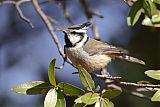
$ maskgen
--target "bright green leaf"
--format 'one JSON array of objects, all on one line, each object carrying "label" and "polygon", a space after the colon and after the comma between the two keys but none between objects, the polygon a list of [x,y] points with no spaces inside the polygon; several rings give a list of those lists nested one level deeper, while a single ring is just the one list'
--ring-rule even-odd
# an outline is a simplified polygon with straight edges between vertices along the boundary
[{"label": "bright green leaf", "polygon": [[44,103],[44,107],[55,107],[57,102],[57,94],[56,90],[52,88],[52,89],[49,90],[45,98]]},{"label": "bright green leaf", "polygon": [[114,107],[113,101],[112,103],[110,100],[110,107]]},{"label": "bright green leaf", "polygon": [[106,92],[102,93],[102,97],[105,98],[111,99],[116,97],[121,94],[122,90],[114,89],[108,89],[110,90],[106,90],[104,91]]},{"label": "bright green leaf", "polygon": [[88,105],[91,105],[98,101],[99,97],[100,98],[99,94],[90,92],[88,93],[87,93],[80,97],[75,100],[76,103],[84,103]]},{"label": "bright green leaf", "polygon": [[152,19],[152,23],[155,24],[159,24],[160,26],[160,15],[158,13],[157,15],[153,15],[151,21]]},{"label": "bright green leaf", "polygon": [[160,101],[160,90],[158,90],[153,96],[151,99],[151,101]]},{"label": "bright green leaf", "polygon": [[95,90],[95,92],[98,92],[100,90],[100,86],[98,84]]},{"label": "bright green leaf", "polygon": [[100,102],[101,101],[98,101],[96,102],[94,107],[101,107]]},{"label": "bright green leaf", "polygon": [[29,82],[22,84],[16,86],[12,88],[12,91],[17,93],[30,95],[41,94],[46,94],[48,91],[50,87],[49,84],[48,84],[43,81],[32,81],[34,82]]},{"label": "bright green leaf", "polygon": [[73,107],[85,107],[87,105],[83,103],[76,103],[78,104],[74,104]]},{"label": "bright green leaf", "polygon": [[142,6],[143,2],[141,0],[137,0],[139,1],[135,2],[133,6],[132,6],[128,16],[127,19],[128,26],[134,26],[135,24],[138,20],[142,12]]},{"label": "bright green leaf", "polygon": [[151,0],[154,2],[158,4],[160,4],[160,0]]},{"label": "bright green leaf", "polygon": [[158,12],[155,4],[150,0],[144,0],[143,4],[143,8],[145,11],[145,13],[150,19],[153,15],[158,14]]},{"label": "bright green leaf", "polygon": [[92,80],[91,76],[86,70],[82,68],[78,68],[79,76],[81,81],[85,88],[86,86],[87,90],[92,91],[95,87],[94,81]]},{"label": "bright green leaf", "polygon": [[65,98],[63,94],[59,89],[57,92],[58,93],[57,98],[57,100],[56,107],[66,107],[66,102]]},{"label": "bright green leaf", "polygon": [[160,15],[156,16],[158,15],[154,15],[154,17],[153,15],[151,20],[149,17],[147,17],[142,21],[142,25],[154,27],[160,27]]},{"label": "bright green leaf", "polygon": [[48,74],[49,80],[52,85],[56,86],[55,74],[54,70],[55,66],[55,63],[56,59],[53,59],[50,63],[48,70]]},{"label": "bright green leaf", "polygon": [[145,74],[150,77],[155,79],[160,80],[160,70],[147,70],[149,71],[145,71]]},{"label": "bright green leaf", "polygon": [[70,84],[62,83],[62,82],[58,84],[58,87],[61,88],[62,91],[66,94],[71,96],[80,95],[84,94],[85,91],[82,89],[76,86]]},{"label": "bright green leaf", "polygon": [[107,99],[105,98],[106,99],[102,99],[101,103],[100,101],[101,106],[99,107],[114,107],[114,104]]}]

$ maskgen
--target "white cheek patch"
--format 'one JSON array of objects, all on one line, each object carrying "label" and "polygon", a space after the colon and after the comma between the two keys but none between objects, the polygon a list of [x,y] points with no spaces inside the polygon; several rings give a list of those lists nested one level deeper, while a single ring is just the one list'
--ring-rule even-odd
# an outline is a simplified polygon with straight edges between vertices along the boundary
[{"label": "white cheek patch", "polygon": [[79,29],[77,30],[73,30],[74,32],[81,33],[86,33],[87,30],[85,29]]},{"label": "white cheek patch", "polygon": [[81,37],[79,36],[69,36],[69,38],[72,44],[74,45],[81,40]]}]

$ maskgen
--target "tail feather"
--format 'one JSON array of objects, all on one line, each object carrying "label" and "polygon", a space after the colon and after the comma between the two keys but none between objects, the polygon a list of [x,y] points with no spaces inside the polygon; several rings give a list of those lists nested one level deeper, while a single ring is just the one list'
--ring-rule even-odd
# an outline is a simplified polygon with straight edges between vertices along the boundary
[{"label": "tail feather", "polygon": [[145,65],[145,62],[137,58],[132,57],[127,55],[122,55],[124,56],[118,56],[118,58],[126,60],[132,62],[140,64]]}]

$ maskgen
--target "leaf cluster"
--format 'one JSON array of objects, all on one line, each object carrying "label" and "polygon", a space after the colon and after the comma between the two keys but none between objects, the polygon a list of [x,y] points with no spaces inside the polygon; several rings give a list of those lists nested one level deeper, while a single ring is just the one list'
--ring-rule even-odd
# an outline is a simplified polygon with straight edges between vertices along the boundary
[{"label": "leaf cluster", "polygon": [[160,9],[159,11],[158,6],[160,6],[160,0],[137,0],[133,5],[130,10],[127,20],[128,25],[130,26],[134,26],[139,19],[142,13],[143,15],[144,13],[145,17],[142,22],[142,25],[154,27],[160,27],[160,13],[159,15]]}]

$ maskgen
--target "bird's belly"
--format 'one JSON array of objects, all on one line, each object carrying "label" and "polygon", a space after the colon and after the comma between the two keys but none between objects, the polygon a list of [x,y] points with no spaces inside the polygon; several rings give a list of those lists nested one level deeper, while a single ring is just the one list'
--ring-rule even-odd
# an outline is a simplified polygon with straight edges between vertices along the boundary
[{"label": "bird's belly", "polygon": [[67,57],[70,59],[75,66],[80,66],[87,70],[87,71],[91,71],[98,70],[105,67],[111,60],[111,58],[106,55],[100,55],[102,54],[94,55],[90,55],[86,53],[86,52],[81,49],[74,49],[70,48],[72,49],[65,49]]}]

